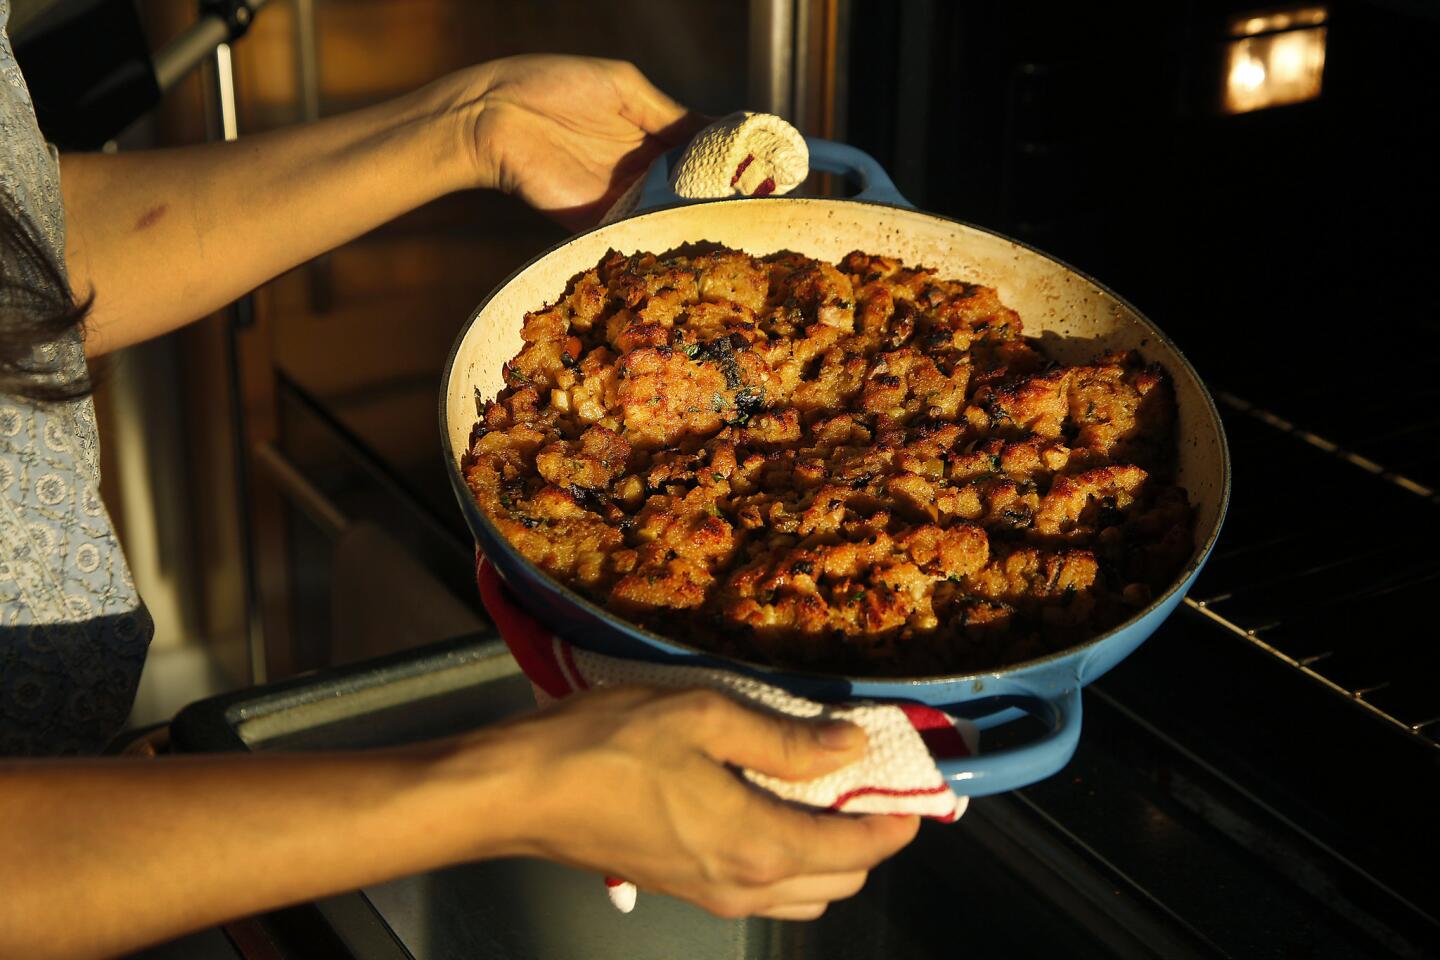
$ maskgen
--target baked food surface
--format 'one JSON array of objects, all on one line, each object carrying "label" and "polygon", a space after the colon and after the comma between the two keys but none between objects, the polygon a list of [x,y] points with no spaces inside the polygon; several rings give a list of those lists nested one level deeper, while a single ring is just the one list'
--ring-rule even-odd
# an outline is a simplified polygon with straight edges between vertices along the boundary
[{"label": "baked food surface", "polygon": [[759,258],[721,247],[696,245],[660,255],[609,253],[596,268],[575,276],[561,301],[524,317],[524,349],[505,366],[505,390],[481,407],[464,470],[479,505],[520,552],[554,577],[632,622],[698,646],[778,667],[872,676],[940,675],[1000,668],[1075,644],[1121,622],[1169,586],[1193,550],[1193,510],[1174,482],[1176,409],[1167,372],[1126,353],[1099,356],[1084,366],[1063,366],[1049,359],[994,290],[856,251],[836,265],[787,252]]}]

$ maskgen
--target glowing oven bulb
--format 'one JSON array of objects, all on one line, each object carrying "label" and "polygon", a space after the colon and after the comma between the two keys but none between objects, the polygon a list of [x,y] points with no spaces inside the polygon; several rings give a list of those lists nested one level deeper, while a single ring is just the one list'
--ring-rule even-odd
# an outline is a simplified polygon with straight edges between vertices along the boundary
[{"label": "glowing oven bulb", "polygon": [[1244,90],[1251,91],[1258,89],[1266,80],[1266,71],[1264,65],[1256,60],[1248,58],[1236,64],[1232,70],[1229,82],[1231,86]]},{"label": "glowing oven bulb", "polygon": [[1234,38],[1226,44],[1226,68],[1223,75],[1222,108],[1225,113],[1242,113],[1315,99],[1320,95],[1325,55],[1327,8],[1311,6],[1242,14],[1230,19],[1230,33]]}]

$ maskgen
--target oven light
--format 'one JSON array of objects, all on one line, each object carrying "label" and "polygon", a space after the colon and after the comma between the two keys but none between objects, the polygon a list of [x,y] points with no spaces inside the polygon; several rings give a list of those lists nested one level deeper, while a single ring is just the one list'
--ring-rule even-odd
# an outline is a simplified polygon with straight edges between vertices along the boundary
[{"label": "oven light", "polygon": [[1248,94],[1252,93],[1263,85],[1267,76],[1265,66],[1258,60],[1247,56],[1242,59],[1237,58],[1231,68],[1228,84],[1231,89]]},{"label": "oven light", "polygon": [[[1222,101],[1223,113],[1237,114],[1314,99],[1320,96],[1326,48],[1325,7],[1235,18],[1231,23],[1232,32],[1245,31],[1247,35],[1228,41]],[[1250,33],[1257,28],[1268,32]]]}]

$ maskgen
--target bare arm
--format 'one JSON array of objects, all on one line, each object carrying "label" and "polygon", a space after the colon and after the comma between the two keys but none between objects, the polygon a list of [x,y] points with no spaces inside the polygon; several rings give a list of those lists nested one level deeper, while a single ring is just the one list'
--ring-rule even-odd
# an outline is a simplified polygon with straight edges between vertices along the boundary
[{"label": "bare arm", "polygon": [[449,116],[466,105],[449,102],[438,90],[427,89],[409,97],[336,118],[222,144],[122,154],[68,154],[62,157],[62,186],[67,216],[67,262],[76,294],[96,293],[87,339],[93,355],[156,336],[209,313],[282,272],[427,201],[465,185],[468,173],[459,124]]},{"label": "bare arm", "polygon": [[781,805],[744,784],[724,766],[730,761],[794,779],[813,777],[857,759],[864,735],[850,726],[826,727],[752,713],[715,694],[621,689],[586,695],[525,720],[418,747],[347,754],[0,763],[0,955],[39,959],[111,956],[231,918],[449,864],[506,854],[539,856],[633,879],[640,886],[682,896],[725,916],[817,917],[827,902],[856,893],[870,867],[908,842],[917,828],[913,818],[815,816]]},{"label": "bare arm", "polygon": [[[0,955],[18,957],[110,957],[216,922],[450,862],[466,846],[459,815],[491,821],[498,797],[484,786],[497,772],[480,767],[470,783],[445,775],[446,755],[397,752],[361,755],[188,758],[162,761],[124,760],[41,761],[0,765],[0,856],[7,866],[0,874]],[[468,846],[476,856],[504,852],[504,835]]]},{"label": "bare arm", "polygon": [[694,128],[684,109],[656,89],[628,64],[583,58],[535,56],[498,61],[452,75],[406,97],[347,115],[221,144],[113,155],[71,154],[62,157],[62,184],[68,227],[66,260],[77,295],[95,294],[87,350],[92,356],[167,332],[211,312],[275,276],[432,199],[467,186],[505,189],[574,226],[591,221],[659,151]]}]

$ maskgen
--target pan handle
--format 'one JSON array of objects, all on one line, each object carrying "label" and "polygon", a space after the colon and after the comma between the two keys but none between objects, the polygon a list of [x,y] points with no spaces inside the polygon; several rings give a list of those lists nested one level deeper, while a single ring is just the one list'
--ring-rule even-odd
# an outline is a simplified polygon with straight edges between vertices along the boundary
[{"label": "pan handle", "polygon": [[1073,757],[1080,735],[1082,713],[1081,689],[1077,686],[1052,699],[1024,697],[1014,698],[1013,704],[1043,722],[1048,728],[1039,739],[1019,747],[969,757],[938,761],[937,765],[947,781],[960,794],[973,797],[1004,793],[1036,782],[1057,773]]},{"label": "pan handle", "polygon": [[901,194],[881,164],[867,153],[850,145],[824,139],[807,137],[806,141],[810,151],[810,168],[812,172],[822,172],[846,176],[858,180],[861,190],[850,199],[886,204],[911,209],[915,206]]},{"label": "pan handle", "polygon": [[[809,150],[811,171],[842,175],[858,181],[861,191],[850,199],[886,204],[913,209],[913,205],[900,193],[883,167],[870,155],[850,145],[819,138],[806,137]],[[678,197],[670,186],[672,169],[684,151],[683,147],[669,151],[654,162],[640,183],[638,199],[631,214],[637,214],[653,208],[681,203],[707,202]]]}]

